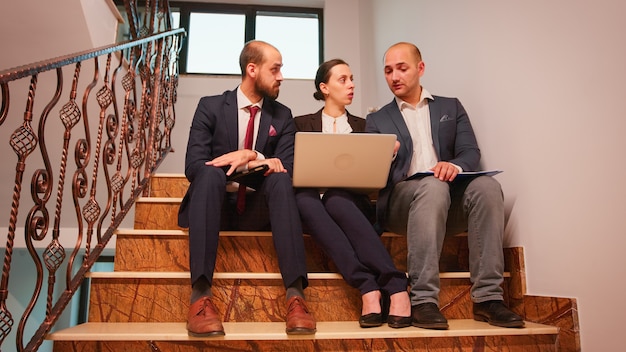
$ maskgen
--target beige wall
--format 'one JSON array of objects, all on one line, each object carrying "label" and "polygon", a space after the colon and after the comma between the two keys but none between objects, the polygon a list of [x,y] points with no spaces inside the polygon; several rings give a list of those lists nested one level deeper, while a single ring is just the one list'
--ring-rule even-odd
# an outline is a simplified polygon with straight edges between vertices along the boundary
[{"label": "beige wall", "polygon": [[[426,66],[423,83],[432,93],[459,97],[468,111],[478,137],[485,167],[506,170],[498,179],[502,182],[510,215],[506,233],[507,246],[525,246],[528,293],[536,295],[575,297],[578,301],[583,351],[615,351],[623,349],[621,339],[621,313],[626,311],[626,301],[621,296],[625,288],[626,261],[622,253],[626,243],[626,231],[623,218],[626,214],[626,187],[623,182],[626,174],[623,152],[626,148],[624,107],[626,72],[626,44],[624,40],[626,3],[618,0],[602,0],[594,2],[565,0],[547,1],[538,0],[507,2],[495,0],[455,1],[373,0],[375,53],[380,56],[390,43],[402,40],[412,41],[422,49]],[[376,76],[379,104],[385,104],[391,97],[380,74]],[[382,72],[380,61],[376,61],[376,72]]]},{"label": "beige wall", "polygon": [[0,16],[0,40],[2,44],[2,53],[0,57],[0,70],[6,69],[29,63],[52,58],[108,44],[114,38],[115,32],[110,30],[115,28],[116,20],[113,13],[108,9],[107,0],[92,1],[80,0],[64,0],[46,1],[27,0],[23,1],[2,1]]}]

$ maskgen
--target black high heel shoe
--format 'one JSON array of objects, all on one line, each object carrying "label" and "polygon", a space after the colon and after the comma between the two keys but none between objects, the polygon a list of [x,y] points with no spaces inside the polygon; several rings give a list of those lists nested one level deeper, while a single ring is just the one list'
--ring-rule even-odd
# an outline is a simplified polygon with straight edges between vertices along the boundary
[{"label": "black high heel shoe", "polygon": [[359,324],[361,328],[366,328],[377,327],[382,326],[383,322],[382,314],[380,313],[368,313],[370,314],[362,315],[359,319]]},{"label": "black high heel shoe", "polygon": [[387,323],[389,327],[394,328],[403,328],[408,327],[412,325],[412,317],[410,316],[406,317],[402,316],[389,315],[387,318]]},{"label": "black high heel shoe", "polygon": [[381,290],[381,296],[380,301],[381,309],[381,313],[371,313],[363,315],[359,318],[359,324],[361,328],[366,328],[377,327],[381,326],[387,319],[390,301],[389,296],[386,292]]},{"label": "black high heel shoe", "polygon": [[387,303],[386,308],[387,314],[385,318],[386,321],[389,327],[394,328],[403,328],[408,327],[412,325],[412,316],[407,316],[409,317],[402,316],[390,315],[388,314],[390,306],[390,296],[386,293],[387,299]]}]

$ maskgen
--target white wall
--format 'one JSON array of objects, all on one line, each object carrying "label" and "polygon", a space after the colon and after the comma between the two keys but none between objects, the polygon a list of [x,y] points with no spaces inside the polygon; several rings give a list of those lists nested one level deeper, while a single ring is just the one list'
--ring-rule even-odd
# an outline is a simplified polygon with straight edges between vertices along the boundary
[{"label": "white wall", "polygon": [[[93,23],[87,24],[86,19],[98,18],[98,25],[114,28],[116,24],[116,19],[106,5],[106,0],[93,1],[87,2],[79,0],[57,0],[53,1],[24,0],[20,1],[2,1],[0,16],[0,39],[3,44],[3,52],[0,56],[0,70],[6,69],[34,62],[85,50],[103,45],[101,32]],[[50,16],[55,13],[59,15]]]},{"label": "white wall", "polygon": [[[623,256],[626,240],[623,217],[626,213],[626,187],[623,183],[626,169],[622,154],[626,147],[623,134],[626,129],[623,105],[626,74],[626,44],[624,40],[626,3],[618,0],[602,0],[594,2],[568,0],[508,2],[493,0],[455,1],[373,0],[375,52],[378,57],[392,43],[404,40],[413,42],[421,48],[426,67],[423,84],[431,93],[459,97],[470,114],[482,150],[484,167],[506,170],[498,179],[502,182],[510,214],[506,235],[507,246],[525,246],[528,294],[578,298],[583,351],[614,351],[623,349],[621,334],[621,313],[626,312],[626,301],[621,297],[625,287],[626,261]],[[375,69],[379,103],[384,105],[392,98],[383,79],[381,61],[377,60]]]},{"label": "white wall", "polygon": [[103,0],[99,1],[89,0],[80,0],[83,12],[83,18],[89,30],[88,32],[90,36],[92,47],[97,47],[109,45],[116,41],[118,23],[124,23],[124,19],[113,2],[115,0]]}]

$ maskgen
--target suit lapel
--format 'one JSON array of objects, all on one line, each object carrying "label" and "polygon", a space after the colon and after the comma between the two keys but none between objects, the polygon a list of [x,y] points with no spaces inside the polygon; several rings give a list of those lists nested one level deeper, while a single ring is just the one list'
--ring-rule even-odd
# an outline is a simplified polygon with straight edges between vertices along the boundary
[{"label": "suit lapel", "polygon": [[401,147],[407,151],[407,155],[411,156],[413,152],[413,144],[411,136],[407,126],[397,104],[394,99],[391,104],[388,112],[391,120],[398,130],[400,139]]},{"label": "suit lapel", "polygon": [[315,114],[312,115],[310,120],[311,126],[310,126],[312,131],[322,131],[322,111],[323,109],[318,110]]},{"label": "suit lapel", "polygon": [[231,150],[238,150],[238,114],[237,97],[236,90],[229,92],[225,100],[223,115],[226,121],[227,126],[228,140],[228,145]]},{"label": "suit lapel", "polygon": [[440,117],[442,116],[441,107],[439,103],[435,100],[431,100],[429,103],[429,108],[431,124],[431,134],[434,146],[436,153],[438,159],[440,159],[440,152],[439,133]]},{"label": "suit lapel", "polygon": [[265,98],[263,103],[262,110],[260,118],[259,127],[256,140],[255,149],[262,152],[267,142],[269,134],[269,130],[272,122],[273,110],[272,105],[269,98]]}]

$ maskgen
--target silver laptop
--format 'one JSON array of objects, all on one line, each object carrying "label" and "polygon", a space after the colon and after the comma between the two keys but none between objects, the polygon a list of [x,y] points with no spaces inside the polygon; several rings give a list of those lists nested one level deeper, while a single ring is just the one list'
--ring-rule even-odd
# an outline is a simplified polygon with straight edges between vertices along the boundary
[{"label": "silver laptop", "polygon": [[396,139],[394,134],[361,133],[339,134],[328,134],[316,132],[297,132],[295,138],[295,148],[293,178],[293,187],[344,188],[368,190],[380,189],[386,185]]}]

